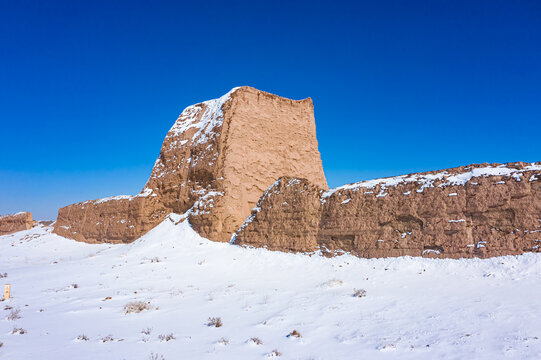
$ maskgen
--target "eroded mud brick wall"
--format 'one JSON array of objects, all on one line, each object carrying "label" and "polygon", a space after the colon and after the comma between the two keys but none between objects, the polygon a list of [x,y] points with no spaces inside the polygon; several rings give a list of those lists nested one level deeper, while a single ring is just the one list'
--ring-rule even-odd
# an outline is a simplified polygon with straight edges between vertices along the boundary
[{"label": "eroded mud brick wall", "polygon": [[169,213],[187,214],[192,225],[201,235],[215,241],[228,241],[249,214],[263,192],[280,176],[303,176],[321,188],[327,188],[317,141],[312,99],[296,101],[284,98],[248,87],[240,87],[232,90],[221,98],[190,106],[185,109],[167,134],[149,180],[139,195],[133,196],[119,196],[74,204],[60,209],[55,229],[59,235],[87,242],[131,242],[158,224]]}]

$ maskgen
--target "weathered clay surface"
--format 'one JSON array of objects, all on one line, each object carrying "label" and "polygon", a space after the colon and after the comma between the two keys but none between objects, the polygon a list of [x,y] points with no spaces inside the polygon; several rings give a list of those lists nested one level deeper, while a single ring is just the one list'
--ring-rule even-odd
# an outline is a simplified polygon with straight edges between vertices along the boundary
[{"label": "weathered clay surface", "polygon": [[32,218],[31,213],[27,212],[19,212],[19,213],[0,216],[0,236],[5,235],[24,230],[30,229],[34,226],[36,222]]},{"label": "weathered clay surface", "polygon": [[239,87],[220,98],[191,106],[185,109],[167,134],[149,180],[140,194],[136,196],[120,196],[75,204],[60,209],[54,231],[60,235],[86,242],[131,242],[159,223],[168,213],[188,214],[190,223],[201,235],[216,241],[228,241],[249,214],[262,193],[280,176],[302,176],[322,188],[327,188],[317,142],[313,106],[311,99],[297,101],[284,98],[248,87]]},{"label": "weathered clay surface", "polygon": [[362,182],[344,186],[326,191],[304,179],[281,178],[266,191],[251,214],[232,239],[234,244],[264,247],[275,250],[309,252],[321,250],[329,253],[349,252],[362,257],[387,257],[404,255],[454,258],[467,257],[486,257],[519,254],[526,252],[538,252],[541,244],[541,164],[514,163],[505,165],[483,164],[425,173]]},{"label": "weathered clay surface", "polygon": [[59,210],[58,218],[54,226],[54,232],[62,236],[85,242],[93,243],[100,242],[125,243],[133,241],[154,227],[168,213],[162,206],[155,196],[120,196],[104,199],[84,202],[67,206]]}]

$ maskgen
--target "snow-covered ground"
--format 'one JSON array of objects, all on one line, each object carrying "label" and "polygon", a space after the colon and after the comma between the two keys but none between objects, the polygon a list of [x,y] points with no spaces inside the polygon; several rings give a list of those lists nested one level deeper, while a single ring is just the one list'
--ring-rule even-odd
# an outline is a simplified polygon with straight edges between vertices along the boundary
[{"label": "snow-covered ground", "polygon": [[[68,240],[52,234],[48,226],[0,237],[0,274],[8,273],[0,282],[12,284],[12,299],[0,303],[0,359],[263,359],[273,356],[273,349],[282,354],[280,359],[535,359],[541,359],[541,253],[480,260],[443,260],[405,257],[388,259],[360,259],[346,255],[334,258],[282,253],[212,242],[200,237],[185,223],[177,224],[167,220],[131,245],[90,245]],[[135,301],[150,302],[151,309],[125,315],[124,306]],[[206,325],[208,317],[220,317],[224,326],[212,327]],[[353,297],[355,289],[366,289],[366,297]],[[14,328],[27,330],[25,334],[11,334]],[[302,337],[286,336],[295,329]],[[159,341],[171,333],[175,339]],[[250,338],[257,338],[263,343],[256,345]]]}]

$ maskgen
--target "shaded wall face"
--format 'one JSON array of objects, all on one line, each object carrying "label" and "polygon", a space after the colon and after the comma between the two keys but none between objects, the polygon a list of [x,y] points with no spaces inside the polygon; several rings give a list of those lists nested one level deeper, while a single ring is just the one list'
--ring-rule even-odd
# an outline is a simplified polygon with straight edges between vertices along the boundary
[{"label": "shaded wall face", "polygon": [[213,115],[212,110],[206,103],[191,106],[184,110],[165,137],[159,156],[153,168],[152,173],[145,187],[152,190],[159,198],[164,207],[178,213],[183,213],[192,207],[197,200],[210,188],[216,188],[216,180],[219,169],[218,156],[220,155],[218,147],[222,128],[223,114],[214,114],[217,118],[218,122],[204,126],[197,126],[207,118]]},{"label": "shaded wall face", "polygon": [[268,248],[272,250],[300,252],[311,252],[319,249],[318,238],[320,220],[322,211],[321,196],[324,190],[305,179],[282,177],[264,192],[256,207],[235,234],[232,240],[234,244]]}]

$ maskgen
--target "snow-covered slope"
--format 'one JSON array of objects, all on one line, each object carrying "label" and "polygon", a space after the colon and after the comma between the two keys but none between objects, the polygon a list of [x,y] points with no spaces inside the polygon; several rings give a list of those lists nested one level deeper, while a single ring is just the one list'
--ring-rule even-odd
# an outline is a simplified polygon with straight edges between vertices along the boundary
[{"label": "snow-covered slope", "polygon": [[[90,245],[65,239],[53,234],[47,226],[0,237],[0,274],[8,273],[0,284],[11,283],[13,298],[0,304],[0,359],[151,359],[151,354],[160,359],[265,359],[276,349],[283,359],[466,359],[495,359],[499,358],[536,359],[541,358],[541,285],[541,254],[529,254],[481,260],[441,260],[405,257],[389,259],[363,259],[347,256],[331,258],[248,249],[209,241],[198,236],[186,222],[175,225],[173,215],[140,239],[129,245]],[[134,301],[150,302],[151,309],[125,315],[124,306]],[[219,328],[206,326],[209,317],[220,317],[224,324]],[[353,297],[354,289],[366,289],[366,297]],[[13,310],[19,310],[20,319],[7,320]],[[14,328],[26,329],[26,334],[11,334]],[[173,335],[175,339],[160,341],[160,335]],[[296,329],[303,337],[286,337]],[[249,340],[256,337],[261,340],[260,346]],[[85,334],[88,340],[76,340]],[[141,332],[150,327],[149,335]],[[114,340],[103,342],[109,335]]]}]

